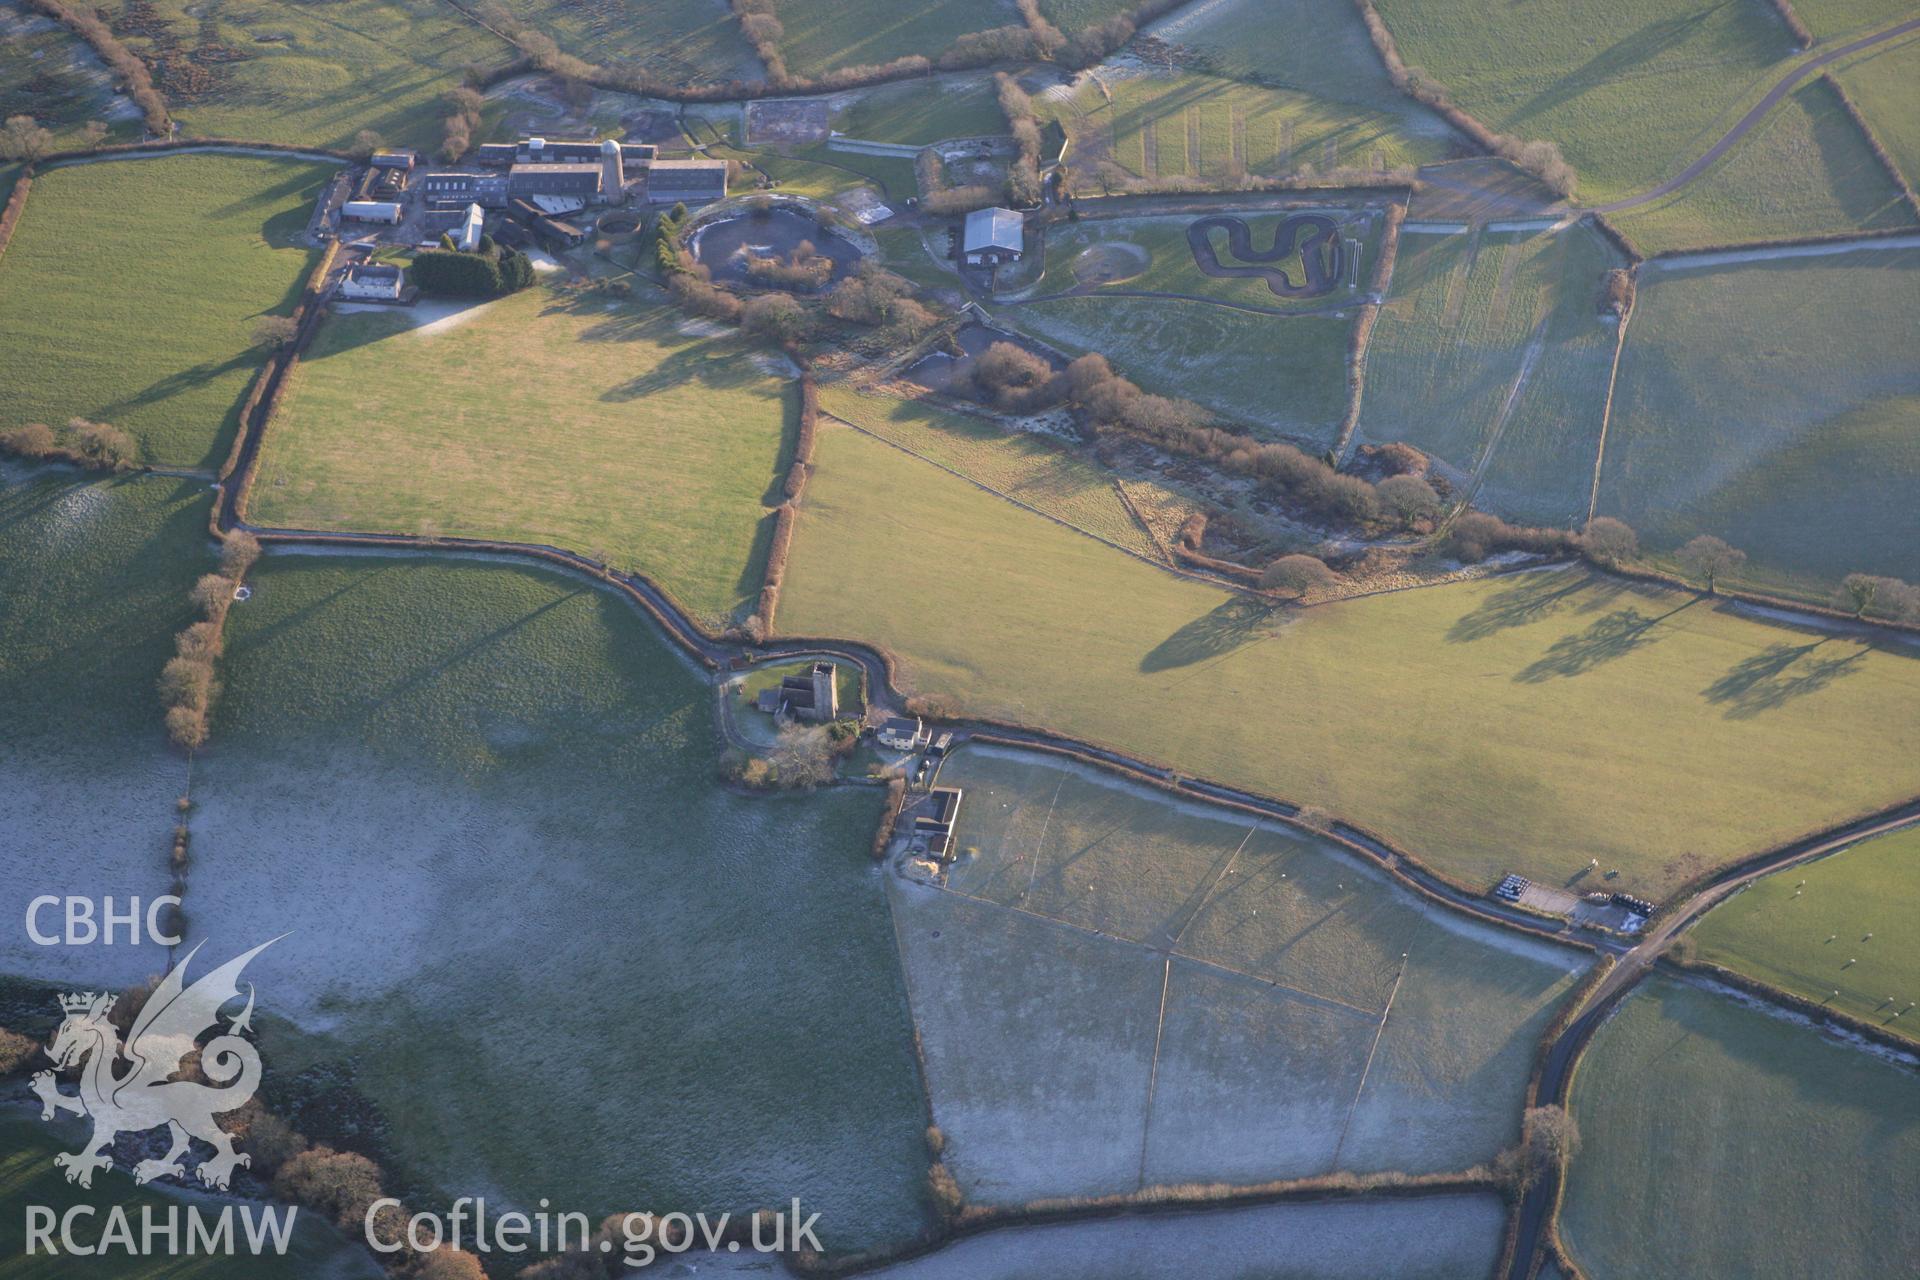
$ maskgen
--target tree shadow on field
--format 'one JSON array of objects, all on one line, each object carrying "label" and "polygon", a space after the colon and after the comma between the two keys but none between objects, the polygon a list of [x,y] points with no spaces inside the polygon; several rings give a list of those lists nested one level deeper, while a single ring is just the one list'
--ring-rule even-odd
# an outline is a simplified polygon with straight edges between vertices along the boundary
[{"label": "tree shadow on field", "polygon": [[1474,609],[1460,617],[1449,630],[1447,640],[1451,643],[1467,643],[1485,638],[1503,630],[1524,626],[1548,616],[1589,587],[1605,587],[1604,581],[1599,582],[1583,573],[1563,571],[1520,575],[1509,585],[1488,595]]},{"label": "tree shadow on field", "polygon": [[1813,658],[1814,652],[1831,641],[1823,639],[1805,645],[1775,644],[1738,662],[1732,669],[1702,692],[1710,703],[1726,706],[1727,719],[1746,719],[1824,689],[1838,679],[1853,673],[1871,650],[1869,645],[1844,656]]},{"label": "tree shadow on field", "polygon": [[110,419],[128,408],[160,402],[177,396],[231,372],[255,367],[259,359],[258,352],[249,348],[222,361],[205,361],[189,368],[176,371],[152,383],[132,396],[124,398],[106,407],[102,415]]},{"label": "tree shadow on field", "polygon": [[1528,119],[1562,105],[1625,74],[1644,68],[1660,54],[1684,43],[1706,24],[1715,9],[1729,7],[1737,0],[1722,0],[1721,4],[1700,11],[1661,19],[1613,43],[1582,65],[1561,76],[1547,88],[1520,106],[1513,116],[1515,121]]},{"label": "tree shadow on field", "polygon": [[1224,656],[1252,641],[1262,639],[1271,634],[1275,611],[1262,603],[1235,596],[1181,627],[1147,654],[1140,663],[1140,670],[1149,673],[1161,672]]},{"label": "tree shadow on field", "polygon": [[1542,683],[1555,678],[1577,676],[1643,648],[1658,638],[1654,630],[1661,622],[1696,603],[1695,597],[1661,615],[1645,614],[1632,605],[1604,615],[1582,632],[1565,636],[1554,642],[1543,656],[1515,675],[1515,682]]}]

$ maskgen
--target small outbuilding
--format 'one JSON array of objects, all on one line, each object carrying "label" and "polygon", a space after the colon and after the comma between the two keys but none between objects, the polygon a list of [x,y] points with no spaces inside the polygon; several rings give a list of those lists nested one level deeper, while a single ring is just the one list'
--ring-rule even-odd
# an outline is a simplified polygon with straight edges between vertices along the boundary
[{"label": "small outbuilding", "polygon": [[928,811],[915,818],[912,830],[912,838],[915,844],[924,847],[927,854],[943,862],[953,860],[957,819],[964,793],[960,788],[934,787],[928,794]]},{"label": "small outbuilding", "polygon": [[417,164],[417,155],[412,150],[376,150],[369,159],[369,166],[374,169],[391,169],[409,173]]},{"label": "small outbuilding", "polygon": [[1017,211],[996,207],[978,210],[968,214],[964,224],[962,242],[963,259],[968,265],[991,266],[1020,260],[1024,251],[1022,215]]}]

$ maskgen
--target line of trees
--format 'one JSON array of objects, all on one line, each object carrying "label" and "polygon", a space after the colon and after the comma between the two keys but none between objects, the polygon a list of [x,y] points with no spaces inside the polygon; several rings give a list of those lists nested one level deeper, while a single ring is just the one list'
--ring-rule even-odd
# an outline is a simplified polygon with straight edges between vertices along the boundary
[{"label": "line of trees", "polygon": [[984,184],[953,186],[947,184],[943,160],[935,147],[922,148],[915,158],[916,179],[921,195],[921,207],[925,212],[938,216],[957,215],[993,205],[1000,194],[995,188]]},{"label": "line of trees", "polygon": [[1408,66],[1401,58],[1393,37],[1372,0],[1355,0],[1356,7],[1394,87],[1436,112],[1486,150],[1504,159],[1536,177],[1562,197],[1571,197],[1577,188],[1577,175],[1552,141],[1522,139],[1512,135],[1497,133],[1453,102],[1446,88],[1420,68]]},{"label": "line of trees", "polygon": [[[1254,479],[1264,491],[1323,521],[1365,524],[1390,517],[1373,484],[1358,476],[1340,473],[1326,461],[1283,443],[1259,441],[1250,435],[1216,426],[1208,412],[1192,402],[1147,393],[1112,369],[1106,358],[1094,352],[1080,357],[1055,374],[1043,359],[1010,344],[995,343],[976,363],[974,379],[992,403],[1026,413],[1064,404],[1073,410],[1082,433],[1095,441],[1112,434],[1134,437],[1174,454],[1213,463],[1230,473]],[[1047,377],[1040,379],[1039,365],[1046,365]]]},{"label": "line of trees", "polygon": [[237,590],[260,553],[258,541],[244,530],[228,533],[222,545],[219,572],[202,575],[188,595],[200,612],[201,618],[176,635],[176,656],[165,665],[157,684],[169,738],[178,746],[191,750],[204,744],[208,736],[210,711],[220,691],[214,664],[223,652],[225,623]]},{"label": "line of trees", "polygon": [[995,76],[997,100],[1017,147],[1017,154],[1007,173],[1005,193],[1009,205],[1018,208],[1029,207],[1039,203],[1041,196],[1039,166],[1042,143],[1040,123],[1030,97],[1012,76],[1002,72]]},{"label": "line of trees", "polygon": [[447,114],[443,123],[442,157],[449,162],[457,162],[471,149],[473,137],[481,127],[484,98],[477,89],[468,84],[448,91],[444,99]]}]

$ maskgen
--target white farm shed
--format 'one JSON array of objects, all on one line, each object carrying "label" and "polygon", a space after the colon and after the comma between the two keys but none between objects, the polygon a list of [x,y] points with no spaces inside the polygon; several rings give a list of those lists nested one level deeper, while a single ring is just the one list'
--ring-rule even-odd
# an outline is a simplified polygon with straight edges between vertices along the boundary
[{"label": "white farm shed", "polygon": [[341,208],[342,219],[397,224],[402,218],[402,207],[399,203],[372,201],[348,201]]},{"label": "white farm shed", "polygon": [[962,247],[964,261],[970,265],[993,265],[1019,260],[1023,251],[1023,217],[1018,211],[995,207],[975,211],[967,215],[964,225]]}]

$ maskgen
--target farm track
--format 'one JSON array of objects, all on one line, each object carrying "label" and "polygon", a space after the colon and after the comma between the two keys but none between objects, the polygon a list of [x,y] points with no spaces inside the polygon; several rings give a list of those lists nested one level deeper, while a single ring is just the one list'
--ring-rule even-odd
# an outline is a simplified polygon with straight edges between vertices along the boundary
[{"label": "farm track", "polygon": [[1743,116],[1702,155],[1669,180],[1646,192],[1601,205],[1589,207],[1586,211],[1609,214],[1634,208],[1653,202],[1691,183],[1736,145],[1788,94],[1809,76],[1836,61],[1920,29],[1920,16],[1819,54],[1799,64],[1785,75]]}]

